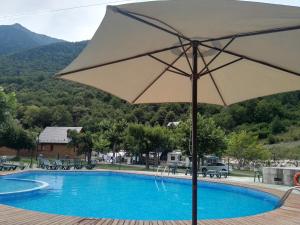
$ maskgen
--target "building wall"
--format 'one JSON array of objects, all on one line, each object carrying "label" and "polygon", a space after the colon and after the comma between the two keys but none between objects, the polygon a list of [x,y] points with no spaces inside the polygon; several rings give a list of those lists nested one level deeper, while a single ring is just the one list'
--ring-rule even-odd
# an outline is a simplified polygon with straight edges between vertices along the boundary
[{"label": "building wall", "polygon": [[44,157],[57,158],[58,156],[61,158],[63,158],[67,156],[71,158],[73,158],[77,156],[77,153],[75,149],[73,148],[68,147],[67,144],[39,144],[38,146],[38,150],[37,155],[42,154],[43,154]]},{"label": "building wall", "polygon": [[[16,150],[11,148],[5,147],[0,147],[0,156],[16,156],[17,152]],[[26,157],[30,157],[31,153],[31,151],[25,149],[21,149],[23,150],[20,150],[20,156]]]}]

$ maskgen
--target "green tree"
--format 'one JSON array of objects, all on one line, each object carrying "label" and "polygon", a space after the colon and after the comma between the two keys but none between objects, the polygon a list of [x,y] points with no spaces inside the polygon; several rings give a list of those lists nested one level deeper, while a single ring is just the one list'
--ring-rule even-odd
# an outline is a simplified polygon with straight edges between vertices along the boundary
[{"label": "green tree", "polygon": [[124,143],[126,147],[132,154],[136,156],[141,155],[142,150],[145,148],[145,132],[144,125],[140,124],[129,124],[129,125],[126,130],[125,133]]},{"label": "green tree", "polygon": [[127,129],[126,134],[126,141],[127,145],[131,151],[131,152],[135,154],[139,153],[140,155],[145,154],[145,164],[147,169],[149,169],[149,160],[150,152],[158,152],[159,150],[166,149],[170,147],[170,139],[168,129],[160,126],[158,126],[152,127],[148,125],[136,124],[130,124]]},{"label": "green tree", "polygon": [[[197,149],[198,159],[202,158],[204,155],[209,154],[222,155],[222,154],[226,148],[226,144],[225,135],[224,131],[219,127],[216,124],[212,118],[203,117],[198,113],[198,118],[197,127],[198,131],[197,134]],[[181,122],[177,128],[176,127],[177,143],[178,147],[182,149],[187,155],[191,155],[190,149],[191,141],[191,120],[184,121],[186,122]]]},{"label": "green tree", "polygon": [[68,133],[68,137],[71,139],[69,143],[68,144],[69,146],[74,147],[76,148],[79,154],[84,154],[86,155],[88,160],[88,164],[92,163],[91,162],[91,155],[93,147],[93,140],[91,132],[87,131],[83,132],[78,132],[74,130],[69,130]]},{"label": "green tree", "polygon": [[238,160],[238,165],[239,169],[243,166],[248,162],[250,161],[261,160],[265,160],[269,158],[271,153],[258,142],[258,137],[250,133],[247,133],[247,132],[243,130],[239,132],[234,132],[230,134],[228,141],[228,148],[226,154],[231,157],[233,157]]},{"label": "green tree", "polygon": [[272,133],[272,134],[276,134],[285,132],[286,130],[286,128],[284,124],[280,119],[277,115],[277,118],[276,116],[270,125],[270,129]]},{"label": "green tree", "polygon": [[274,119],[273,118],[277,116],[282,117],[284,113],[284,109],[281,104],[277,101],[272,101],[264,99],[260,101],[259,101],[255,109],[254,114],[254,118],[256,122],[270,122]]},{"label": "green tree", "polygon": [[113,156],[115,156],[115,154],[120,148],[123,141],[124,135],[125,130],[127,126],[127,122],[125,120],[121,120],[119,121],[115,121],[110,123],[106,130],[104,130],[104,134],[103,132],[104,137],[110,145],[111,148],[113,152]]},{"label": "green tree", "polygon": [[100,132],[93,134],[93,146],[94,150],[100,152],[104,153],[109,152],[109,151],[111,145],[110,141],[106,138],[104,134]]},{"label": "green tree", "polygon": [[3,88],[1,86],[0,89],[0,128],[6,123],[10,121],[14,116],[16,109],[17,103],[15,93],[5,93]]},{"label": "green tree", "polygon": [[52,123],[53,125],[62,126],[66,126],[71,125],[73,124],[72,117],[71,113],[68,111],[67,107],[59,105],[55,107],[54,107],[52,111],[52,117],[51,115]]},{"label": "green tree", "polygon": [[0,146],[5,146],[17,150],[17,157],[19,157],[20,150],[22,149],[33,150],[36,144],[34,136],[29,132],[23,129],[20,125],[15,123],[16,122],[10,122],[5,128],[0,131]]}]

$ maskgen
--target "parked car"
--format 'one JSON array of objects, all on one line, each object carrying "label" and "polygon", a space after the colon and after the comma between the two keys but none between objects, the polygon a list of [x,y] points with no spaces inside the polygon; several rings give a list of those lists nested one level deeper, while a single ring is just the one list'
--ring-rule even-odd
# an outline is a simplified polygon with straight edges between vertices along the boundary
[{"label": "parked car", "polygon": [[[228,165],[223,164],[225,163],[216,162],[218,163],[213,163],[205,165],[206,166],[201,166],[200,169],[202,172],[202,173],[206,173],[209,170],[215,170],[216,172],[223,171],[228,171]],[[232,170],[230,166],[229,169],[230,172]]]}]

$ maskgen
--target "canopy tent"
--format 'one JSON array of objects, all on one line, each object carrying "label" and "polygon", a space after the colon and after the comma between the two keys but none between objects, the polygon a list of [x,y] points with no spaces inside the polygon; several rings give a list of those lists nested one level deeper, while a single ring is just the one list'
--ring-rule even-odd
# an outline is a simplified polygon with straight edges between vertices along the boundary
[{"label": "canopy tent", "polygon": [[108,6],[106,14],[100,26],[84,51],[68,66],[58,74],[59,78],[80,83],[100,89],[135,104],[143,103],[192,102],[193,108],[192,113],[193,187],[193,224],[196,225],[197,213],[197,183],[196,124],[197,102],[221,105],[228,105],[254,98],[278,93],[292,91],[300,89],[300,8],[295,7],[231,0],[174,0],[172,1],[156,1],[115,6]]}]

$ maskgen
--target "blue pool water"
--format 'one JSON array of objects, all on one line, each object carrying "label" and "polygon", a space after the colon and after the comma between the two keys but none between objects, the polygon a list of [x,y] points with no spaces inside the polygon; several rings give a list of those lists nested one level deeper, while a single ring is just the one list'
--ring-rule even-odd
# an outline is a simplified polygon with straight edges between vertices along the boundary
[{"label": "blue pool water", "polygon": [[0,194],[2,194],[10,192],[17,192],[21,191],[28,190],[39,187],[39,183],[27,180],[11,179],[0,178]]},{"label": "blue pool water", "polygon": [[[9,176],[9,177],[42,181],[47,182],[49,186],[41,190],[21,195],[16,195],[12,194],[5,196],[0,196],[0,203],[25,209],[57,214],[99,218],[133,219],[150,220],[182,220],[191,219],[191,181],[182,179],[178,179],[164,178],[163,180],[148,176],[109,172],[44,172],[28,172],[16,175]],[[265,212],[275,208],[279,200],[276,196],[250,189],[228,185],[218,184],[210,182],[199,182],[198,199],[198,213],[200,219],[227,218],[246,216]],[[0,186],[6,186],[5,182],[0,177]]]}]

